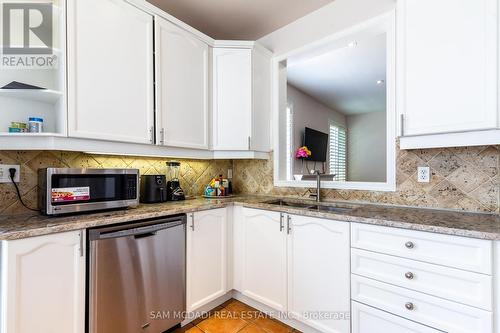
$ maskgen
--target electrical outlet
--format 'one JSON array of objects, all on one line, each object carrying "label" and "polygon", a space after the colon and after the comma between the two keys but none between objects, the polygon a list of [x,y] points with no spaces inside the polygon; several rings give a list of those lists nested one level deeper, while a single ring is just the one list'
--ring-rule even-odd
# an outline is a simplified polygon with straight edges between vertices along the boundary
[{"label": "electrical outlet", "polygon": [[417,172],[417,181],[421,183],[429,183],[430,181],[430,168],[428,167],[418,167]]},{"label": "electrical outlet", "polygon": [[16,173],[14,179],[15,182],[18,183],[20,182],[20,165],[0,165],[0,183],[10,183],[11,181],[10,176],[9,169],[12,168],[16,169]]}]

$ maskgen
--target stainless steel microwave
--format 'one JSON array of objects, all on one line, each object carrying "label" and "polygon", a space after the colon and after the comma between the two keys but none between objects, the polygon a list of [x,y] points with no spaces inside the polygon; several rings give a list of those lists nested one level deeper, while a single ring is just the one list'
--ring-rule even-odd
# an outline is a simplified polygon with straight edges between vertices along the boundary
[{"label": "stainless steel microwave", "polygon": [[39,170],[38,180],[39,184],[39,207],[42,212],[47,215],[54,215],[131,207],[139,205],[139,170],[135,169],[82,169],[60,168],[47,168]]}]

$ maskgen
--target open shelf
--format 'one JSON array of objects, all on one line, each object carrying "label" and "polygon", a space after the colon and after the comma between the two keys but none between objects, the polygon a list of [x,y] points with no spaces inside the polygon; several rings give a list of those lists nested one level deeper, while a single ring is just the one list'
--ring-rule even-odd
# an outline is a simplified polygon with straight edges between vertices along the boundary
[{"label": "open shelf", "polygon": [[0,97],[7,97],[12,98],[29,100],[46,103],[54,104],[59,101],[59,100],[63,95],[61,92],[47,89],[0,89]]},{"label": "open shelf", "polygon": [[11,137],[62,137],[66,136],[60,133],[47,132],[37,133],[16,133],[4,132],[0,132],[0,137],[10,136]]}]

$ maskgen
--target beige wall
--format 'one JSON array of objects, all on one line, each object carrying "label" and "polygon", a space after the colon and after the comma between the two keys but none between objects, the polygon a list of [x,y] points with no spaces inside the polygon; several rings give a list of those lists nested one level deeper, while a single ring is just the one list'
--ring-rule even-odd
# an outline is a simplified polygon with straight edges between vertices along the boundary
[{"label": "beige wall", "polygon": [[386,182],[387,149],[386,138],[387,133],[386,126],[386,112],[373,112],[369,113],[346,116],[347,126],[347,175],[349,181],[368,182]]},{"label": "beige wall", "polygon": [[[303,142],[304,129],[307,127],[329,134],[329,121],[332,120],[344,126],[346,125],[346,121],[345,116],[322,104],[308,95],[291,85],[287,85],[287,95],[288,103],[293,106],[294,136],[294,149],[302,146]],[[300,174],[301,172],[302,165],[300,160],[294,159],[293,174]],[[313,168],[313,162],[309,162],[309,168]],[[319,162],[316,167],[320,167]],[[325,169],[328,170],[328,164]]]}]

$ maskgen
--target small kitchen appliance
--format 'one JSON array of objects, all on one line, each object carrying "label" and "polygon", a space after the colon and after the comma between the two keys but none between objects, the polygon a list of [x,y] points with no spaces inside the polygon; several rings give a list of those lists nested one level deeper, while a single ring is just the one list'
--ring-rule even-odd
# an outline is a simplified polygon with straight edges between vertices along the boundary
[{"label": "small kitchen appliance", "polygon": [[167,183],[165,175],[142,175],[140,181],[140,202],[145,203],[159,203],[167,201]]},{"label": "small kitchen appliance", "polygon": [[180,162],[172,162],[166,162],[167,168],[167,201],[178,201],[185,200],[185,196],[184,192],[180,186],[179,176],[180,174]]},{"label": "small kitchen appliance", "polygon": [[139,179],[139,170],[135,169],[82,169],[60,168],[46,168],[39,170],[38,185],[39,189],[38,194],[39,207],[42,212],[47,215],[55,215],[95,211],[110,209],[125,208],[139,205],[139,189],[138,185]]}]

